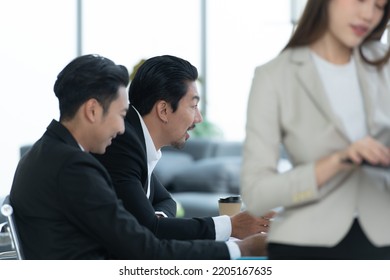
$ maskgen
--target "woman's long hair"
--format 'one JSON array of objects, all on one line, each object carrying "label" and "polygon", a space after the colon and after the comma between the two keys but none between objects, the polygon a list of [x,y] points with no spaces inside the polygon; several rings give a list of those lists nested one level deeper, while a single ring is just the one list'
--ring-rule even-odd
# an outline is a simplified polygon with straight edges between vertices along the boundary
[{"label": "woman's long hair", "polygon": [[[291,48],[310,45],[320,38],[326,31],[328,27],[329,16],[328,15],[328,8],[331,0],[307,0],[307,3],[301,17],[298,22],[297,26],[289,41],[283,50]],[[390,6],[388,1],[384,8],[384,14],[381,21],[375,29],[365,38],[364,42],[376,40],[380,40],[388,24],[390,13]],[[378,66],[382,65],[388,61],[390,57],[390,48],[383,57],[375,61],[371,61],[365,57],[362,51],[362,43],[359,47],[359,51],[364,61],[370,64]]]}]

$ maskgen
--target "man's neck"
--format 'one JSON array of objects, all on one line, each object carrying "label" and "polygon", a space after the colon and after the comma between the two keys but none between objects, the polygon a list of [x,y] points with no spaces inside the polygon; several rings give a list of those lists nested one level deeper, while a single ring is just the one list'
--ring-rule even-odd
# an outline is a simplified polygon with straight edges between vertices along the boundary
[{"label": "man's neck", "polygon": [[163,137],[160,136],[162,136],[160,132],[161,131],[160,124],[156,123],[155,119],[150,115],[146,115],[142,117],[142,118],[146,126],[155,146],[156,150],[159,150],[164,146],[163,141],[159,140]]}]

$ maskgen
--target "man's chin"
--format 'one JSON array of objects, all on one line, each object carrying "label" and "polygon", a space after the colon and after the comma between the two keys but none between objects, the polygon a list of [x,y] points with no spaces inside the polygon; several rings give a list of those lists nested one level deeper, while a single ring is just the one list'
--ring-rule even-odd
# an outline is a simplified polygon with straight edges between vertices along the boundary
[{"label": "man's chin", "polygon": [[171,146],[177,149],[183,149],[185,145],[186,141],[187,140],[182,140],[184,141],[179,141],[173,142],[172,141]]},{"label": "man's chin", "polygon": [[104,146],[100,147],[97,147],[94,149],[89,152],[91,152],[96,154],[100,154],[100,155],[105,153],[109,145],[105,145],[107,146],[102,147]]}]

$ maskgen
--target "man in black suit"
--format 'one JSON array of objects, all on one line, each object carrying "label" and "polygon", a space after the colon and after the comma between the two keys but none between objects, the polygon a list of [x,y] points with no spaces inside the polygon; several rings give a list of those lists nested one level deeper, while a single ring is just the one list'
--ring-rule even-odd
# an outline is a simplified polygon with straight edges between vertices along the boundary
[{"label": "man in black suit", "polygon": [[10,196],[13,207],[23,249],[26,259],[229,259],[241,255],[256,255],[262,252],[262,236],[254,236],[240,242],[232,243],[205,241],[191,241],[159,240],[146,228],[140,225],[134,216],[125,209],[114,191],[111,179],[107,171],[90,153],[104,153],[106,148],[116,136],[124,132],[124,119],[129,106],[126,90],[129,80],[128,70],[106,58],[94,55],[86,55],[74,59],[60,73],[54,86],[54,91],[59,100],[60,121],[53,120],[43,135],[20,161],[16,170]]},{"label": "man in black suit", "polygon": [[179,239],[185,240],[192,239],[203,239],[226,240],[231,236],[241,239],[255,233],[267,231],[270,217],[273,213],[266,213],[268,218],[260,217],[254,217],[245,212],[239,214],[232,217],[225,216],[187,219],[181,218],[174,218],[176,205],[170,194],[154,175],[153,169],[161,155],[161,147],[170,145],[179,148],[183,147],[189,136],[188,131],[194,128],[196,124],[202,121],[202,117],[198,108],[199,97],[196,85],[198,74],[197,69],[187,61],[174,56],[165,55],[151,58],[145,61],[139,68],[130,85],[129,91],[130,107],[125,119],[125,133],[116,138],[105,154],[95,156],[107,169],[112,177],[115,189],[118,195],[123,201],[125,208],[135,216],[139,222],[151,230],[158,238]]}]

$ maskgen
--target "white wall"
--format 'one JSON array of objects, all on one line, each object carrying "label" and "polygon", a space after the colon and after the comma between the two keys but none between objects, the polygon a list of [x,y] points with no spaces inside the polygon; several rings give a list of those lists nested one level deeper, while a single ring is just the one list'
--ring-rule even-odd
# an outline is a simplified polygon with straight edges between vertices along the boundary
[{"label": "white wall", "polygon": [[200,7],[199,0],[119,0],[84,0],[84,35],[83,39],[84,53],[98,53],[128,67],[130,72],[135,64],[141,59],[158,55],[169,54],[179,56],[188,60],[196,66],[200,65]]},{"label": "white wall", "polygon": [[52,89],[56,76],[61,69],[75,54],[75,5],[74,1],[28,0],[13,0],[11,1],[2,1],[0,8],[0,80],[1,90],[0,115],[0,197],[8,192],[11,184],[13,175],[19,158],[19,147],[27,143],[32,143],[41,135],[52,118],[58,118],[57,102]]},{"label": "white wall", "polygon": [[208,2],[209,11],[208,50],[208,94],[209,98],[207,111],[209,119],[217,124],[222,128],[226,139],[237,140],[243,140],[245,133],[245,127],[247,100],[255,67],[266,62],[278,54],[287,42],[292,32],[292,26],[290,20],[290,5],[288,0],[274,0],[270,1],[260,0],[214,0]]}]

